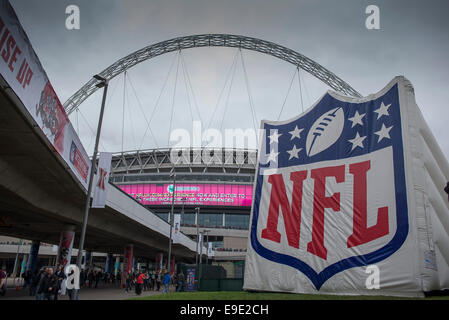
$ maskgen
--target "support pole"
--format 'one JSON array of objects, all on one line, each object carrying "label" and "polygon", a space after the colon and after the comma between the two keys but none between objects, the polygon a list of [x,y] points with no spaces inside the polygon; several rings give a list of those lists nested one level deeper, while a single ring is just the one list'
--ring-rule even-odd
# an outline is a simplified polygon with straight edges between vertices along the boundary
[{"label": "support pole", "polygon": [[93,76],[102,82],[96,86],[100,87],[104,87],[102,102],[98,124],[95,143],[94,151],[89,179],[87,194],[86,198],[82,228],[78,250],[77,262],[76,263],[79,269],[80,267],[81,269],[82,253],[84,246],[88,218],[90,206],[90,196],[91,198],[93,180],[96,169],[96,162],[98,150],[99,141],[100,137],[106,99],[108,86],[108,80],[100,77],[101,76]]},{"label": "support pole", "polygon": [[174,208],[174,204],[176,185],[176,173],[173,173],[173,188],[172,203],[169,222],[170,227],[170,231],[168,256],[168,267],[167,267],[169,275],[171,272],[171,259],[172,239],[173,219]]}]

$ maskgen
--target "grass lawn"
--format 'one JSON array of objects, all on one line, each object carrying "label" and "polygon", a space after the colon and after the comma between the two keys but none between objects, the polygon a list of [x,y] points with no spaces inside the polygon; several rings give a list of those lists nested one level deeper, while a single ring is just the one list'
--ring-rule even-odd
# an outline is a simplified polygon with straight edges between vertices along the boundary
[{"label": "grass lawn", "polygon": [[130,300],[399,300],[408,299],[431,300],[449,300],[449,296],[437,296],[425,298],[406,298],[396,297],[374,296],[353,296],[331,295],[298,294],[278,293],[256,293],[240,291],[241,292],[229,292],[224,291],[220,292],[185,292],[161,294],[145,297],[134,298]]}]

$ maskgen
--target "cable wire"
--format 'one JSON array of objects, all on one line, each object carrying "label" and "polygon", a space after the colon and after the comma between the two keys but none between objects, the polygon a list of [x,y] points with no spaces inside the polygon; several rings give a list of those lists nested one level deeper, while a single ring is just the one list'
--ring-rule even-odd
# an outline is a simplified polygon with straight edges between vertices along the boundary
[{"label": "cable wire", "polygon": [[175,80],[174,88],[173,92],[172,103],[172,107],[170,121],[168,135],[167,146],[170,147],[169,143],[170,141],[170,134],[172,127],[174,113],[175,101],[177,86],[178,79],[179,65],[180,59],[179,54],[178,52],[177,66]]},{"label": "cable wire", "polygon": [[280,118],[285,105],[287,100],[293,84],[294,80],[296,76],[296,68],[295,70],[292,78],[284,100],[280,111],[278,116],[277,118],[278,122]]},{"label": "cable wire", "polygon": [[183,56],[182,51],[179,52],[181,59],[181,61],[184,66],[187,77],[187,80],[191,91],[194,104],[195,107],[198,114],[199,120],[200,118],[201,123],[203,122],[200,111],[199,110],[197,101],[195,93],[192,86],[190,74]]},{"label": "cable wire", "polygon": [[214,108],[213,113],[210,119],[208,124],[207,129],[211,128],[212,123],[216,112],[220,103],[221,99],[222,96],[225,90],[230,76],[234,67],[234,66],[237,62],[238,55],[239,51],[237,50],[234,56],[230,67],[226,76],[224,85],[221,91],[217,100],[217,102]]},{"label": "cable wire", "polygon": [[151,112],[150,121],[149,119],[148,125],[143,136],[139,149],[140,150],[141,149],[145,138],[148,131],[149,130],[151,131],[150,125],[156,111],[157,107],[159,104],[160,100],[168,82],[169,77],[171,73],[171,71],[174,65],[174,63],[177,57],[177,55],[174,55],[174,57],[170,66],[169,70],[165,79],[162,87],[158,97],[153,108]]},{"label": "cable wire", "polygon": [[[136,99],[138,103],[139,108],[143,115],[145,122],[146,120],[147,126],[147,127],[150,131],[152,137],[154,141],[157,148],[159,148],[156,138],[152,130],[151,129],[150,122],[147,118],[144,111],[140,100],[137,95],[137,93],[134,86],[129,73],[128,74],[128,81],[130,84]],[[141,148],[142,144],[140,144],[138,151]]]},{"label": "cable wire", "polygon": [[223,127],[224,120],[226,115],[229,103],[230,94],[232,90],[234,79],[236,72],[237,67],[237,63],[235,63],[234,66],[232,74],[228,92],[225,102],[225,107],[222,118],[221,119],[220,127],[219,131],[221,132]]},{"label": "cable wire", "polygon": [[297,66],[297,70],[299,86],[300,98],[302,110],[302,114],[304,111],[304,109],[303,98],[301,84],[300,74],[300,70],[299,66]]},{"label": "cable wire", "polygon": [[248,75],[247,73],[245,64],[244,59],[241,48],[239,48],[244,75],[249,101],[253,119],[253,124],[256,135],[256,142],[258,145],[258,140],[259,138],[257,132],[256,121],[257,123],[257,117],[254,108],[251,92],[248,79]]}]

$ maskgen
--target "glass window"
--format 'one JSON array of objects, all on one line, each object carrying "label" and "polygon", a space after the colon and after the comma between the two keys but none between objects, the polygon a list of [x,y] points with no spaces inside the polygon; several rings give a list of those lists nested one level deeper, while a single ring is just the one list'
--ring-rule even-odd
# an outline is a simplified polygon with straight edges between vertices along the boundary
[{"label": "glass window", "polygon": [[199,225],[205,227],[222,227],[223,218],[223,214],[221,213],[200,213],[199,218]]},{"label": "glass window", "polygon": [[193,213],[185,213],[182,215],[182,219],[181,224],[184,225],[188,226],[189,225],[195,225],[195,214]]},{"label": "glass window", "polygon": [[163,219],[168,222],[168,213],[157,213],[157,215]]},{"label": "glass window", "polygon": [[226,214],[225,219],[225,221],[226,227],[230,228],[243,229],[249,229],[249,215],[241,214]]}]

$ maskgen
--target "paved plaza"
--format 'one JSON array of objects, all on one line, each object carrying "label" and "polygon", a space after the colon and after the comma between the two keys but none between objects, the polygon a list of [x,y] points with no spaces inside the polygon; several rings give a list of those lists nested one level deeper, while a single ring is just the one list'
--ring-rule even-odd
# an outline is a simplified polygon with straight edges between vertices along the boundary
[{"label": "paved plaza", "polygon": [[[128,293],[123,289],[117,285],[99,283],[98,288],[84,288],[80,290],[79,295],[79,300],[125,300],[129,298],[133,298],[137,296],[134,290],[130,290]],[[29,296],[29,288],[24,289],[20,288],[17,290],[15,287],[9,286],[5,296],[1,297],[0,295],[0,300],[35,300],[35,296]],[[163,289],[162,285],[159,291],[142,291],[141,297],[149,296],[154,295],[163,294]],[[67,295],[57,297],[60,300],[69,300]],[[169,289],[170,293],[175,291],[175,287],[173,286]]]}]

